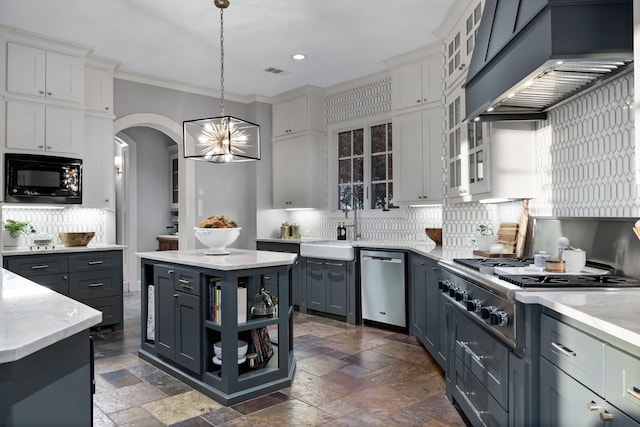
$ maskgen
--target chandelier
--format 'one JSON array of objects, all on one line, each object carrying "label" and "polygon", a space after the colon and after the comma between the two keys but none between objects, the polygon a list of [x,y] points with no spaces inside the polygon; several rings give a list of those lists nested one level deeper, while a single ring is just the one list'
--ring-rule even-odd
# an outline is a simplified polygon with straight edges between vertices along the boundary
[{"label": "chandelier", "polygon": [[220,60],[221,64],[220,81],[220,116],[216,117],[183,121],[183,128],[184,158],[220,163],[260,160],[260,144],[259,125],[225,114],[224,95],[224,11],[229,5],[229,0],[214,0],[214,5],[220,9]]}]

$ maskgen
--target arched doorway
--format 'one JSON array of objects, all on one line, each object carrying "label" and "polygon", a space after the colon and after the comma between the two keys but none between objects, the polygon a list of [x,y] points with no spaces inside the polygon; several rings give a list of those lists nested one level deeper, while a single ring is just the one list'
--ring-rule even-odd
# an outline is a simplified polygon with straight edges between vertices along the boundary
[{"label": "arched doorway", "polygon": [[[125,116],[114,121],[114,135],[116,135],[116,144],[127,143],[129,147],[123,150],[116,147],[118,152],[126,158],[121,159],[125,183],[118,188],[123,194],[117,194],[118,200],[122,199],[124,203],[116,204],[116,223],[121,226],[124,233],[117,232],[119,244],[125,245],[125,268],[129,283],[129,290],[134,291],[140,290],[138,260],[135,254],[141,251],[150,250],[147,248],[139,249],[138,238],[138,198],[135,190],[138,185],[138,178],[136,168],[128,165],[136,165],[136,143],[124,133],[127,129],[138,128],[149,128],[162,133],[177,145],[178,157],[180,174],[179,179],[179,202],[180,208],[178,212],[179,222],[183,224],[192,223],[195,216],[187,201],[189,196],[187,183],[192,179],[193,173],[184,160],[182,140],[182,126],[169,118],[160,115],[147,113],[138,113]],[[195,245],[194,238],[187,233],[180,233],[178,245],[182,248],[189,248]],[[166,167],[166,165],[158,165],[158,167]]]}]

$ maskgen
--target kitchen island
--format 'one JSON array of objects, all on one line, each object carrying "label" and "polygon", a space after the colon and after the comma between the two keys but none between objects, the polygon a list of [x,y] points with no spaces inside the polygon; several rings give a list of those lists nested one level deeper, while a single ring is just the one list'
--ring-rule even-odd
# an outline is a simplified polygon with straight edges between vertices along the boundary
[{"label": "kitchen island", "polygon": [[[294,254],[237,249],[230,249],[230,255],[205,255],[204,249],[136,253],[141,261],[141,345],[139,356],[224,405],[231,405],[290,386],[295,369],[293,354],[293,307],[291,303],[290,270],[298,255]],[[255,302],[262,301],[261,290],[268,282],[278,303],[269,311]],[[256,353],[258,358],[257,366],[250,367],[245,354],[237,355],[241,342],[249,344],[247,353]],[[227,363],[228,357],[218,358],[213,347],[217,342],[224,355],[231,354],[231,363]]]},{"label": "kitchen island", "polygon": [[89,329],[101,321],[101,312],[3,269],[0,285],[0,403],[0,425],[6,426],[29,425],[50,425],[53,419],[58,425],[77,426],[92,425],[92,359]]}]

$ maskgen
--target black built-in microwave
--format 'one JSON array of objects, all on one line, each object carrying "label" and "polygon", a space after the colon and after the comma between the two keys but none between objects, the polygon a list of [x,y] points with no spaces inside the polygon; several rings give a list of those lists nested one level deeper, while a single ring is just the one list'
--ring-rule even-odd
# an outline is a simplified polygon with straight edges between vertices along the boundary
[{"label": "black built-in microwave", "polygon": [[82,160],[55,156],[5,153],[5,202],[26,203],[82,204]]}]

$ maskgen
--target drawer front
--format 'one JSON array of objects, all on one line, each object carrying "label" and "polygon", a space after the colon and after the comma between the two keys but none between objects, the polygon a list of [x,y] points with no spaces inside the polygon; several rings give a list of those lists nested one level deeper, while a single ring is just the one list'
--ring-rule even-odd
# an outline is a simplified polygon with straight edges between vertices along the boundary
[{"label": "drawer front", "polygon": [[454,371],[451,377],[451,384],[447,387],[453,387],[452,394],[471,422],[472,425],[478,425],[498,427],[508,425],[508,414],[483,386],[478,380],[464,365],[458,357],[454,357]]},{"label": "drawer front", "polygon": [[107,297],[105,298],[94,298],[83,301],[83,303],[93,308],[102,312],[102,322],[95,326],[97,327],[122,323],[123,317],[123,305],[121,297]]},{"label": "drawer front", "polygon": [[299,243],[288,243],[266,242],[257,242],[257,250],[272,251],[290,253],[294,253],[299,254]]},{"label": "drawer front", "polygon": [[504,407],[508,408],[508,396],[509,350],[500,342],[464,315],[458,312],[456,316],[454,334],[454,351],[456,355],[465,365],[484,385],[498,402]]},{"label": "drawer front", "polygon": [[52,255],[32,255],[5,257],[4,262],[5,268],[24,277],[29,278],[33,276],[64,273],[68,272],[68,255],[54,254]]},{"label": "drawer front", "polygon": [[69,296],[69,288],[68,273],[63,274],[41,275],[34,277],[30,279],[34,282],[66,296]]},{"label": "drawer front", "polygon": [[77,273],[69,273],[69,296],[82,302],[87,299],[117,296],[122,296],[122,275],[121,270],[116,269],[106,270],[92,271]]},{"label": "drawer front", "polygon": [[194,295],[201,295],[200,277],[200,273],[198,271],[189,269],[181,268],[175,268],[173,273],[174,277],[174,288],[175,290],[187,293]]},{"label": "drawer front", "polygon": [[73,272],[89,271],[102,269],[117,268],[122,268],[122,251],[98,251],[74,254],[69,255],[69,270]]},{"label": "drawer front", "polygon": [[640,423],[640,360],[628,354],[614,348],[607,346],[605,349],[605,363],[604,367],[606,380],[605,385],[605,396],[608,401]]},{"label": "drawer front", "polygon": [[603,374],[604,352],[604,343],[577,329],[544,314],[541,315],[540,352],[543,357],[600,395],[604,395],[604,379]]}]

